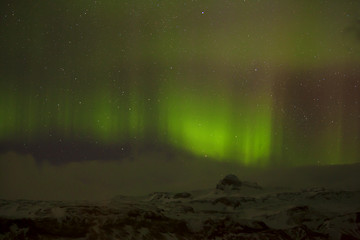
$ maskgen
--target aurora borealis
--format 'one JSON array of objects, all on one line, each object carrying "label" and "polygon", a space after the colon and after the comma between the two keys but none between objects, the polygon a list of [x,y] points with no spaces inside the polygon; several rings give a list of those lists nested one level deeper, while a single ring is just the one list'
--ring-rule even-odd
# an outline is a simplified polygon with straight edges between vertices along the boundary
[{"label": "aurora borealis", "polygon": [[[271,164],[294,165],[342,164],[359,162],[360,156],[360,20],[360,1],[339,1],[251,0],[237,1],[126,1],[71,1],[51,2],[3,1],[0,5],[0,152],[16,151],[29,153],[51,162],[72,161],[108,158],[112,159],[152,148],[183,152],[213,161],[230,161],[245,165],[266,166]],[[73,152],[87,151],[73,159],[69,159]]]}]

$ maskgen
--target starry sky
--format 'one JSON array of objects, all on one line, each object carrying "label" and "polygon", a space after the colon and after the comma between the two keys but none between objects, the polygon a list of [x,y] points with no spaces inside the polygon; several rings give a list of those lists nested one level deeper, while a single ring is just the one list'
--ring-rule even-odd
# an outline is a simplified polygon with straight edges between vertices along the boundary
[{"label": "starry sky", "polygon": [[215,1],[211,0],[161,1],[152,0],[96,1],[0,1],[0,155],[12,152],[31,155],[36,161],[59,165],[71,162],[98,160],[119,160],[152,152],[164,152],[169,158],[178,154],[200,158],[207,161],[236,163],[245,166],[260,166],[279,165],[284,166],[345,164],[360,162],[360,2],[352,0],[325,1],[321,0],[269,0]]}]

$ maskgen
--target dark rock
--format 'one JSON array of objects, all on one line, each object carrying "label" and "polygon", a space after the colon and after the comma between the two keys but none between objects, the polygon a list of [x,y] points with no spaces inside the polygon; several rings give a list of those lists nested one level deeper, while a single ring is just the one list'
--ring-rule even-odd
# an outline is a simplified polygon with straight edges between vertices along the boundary
[{"label": "dark rock", "polygon": [[300,205],[302,206],[296,206],[291,208],[287,210],[287,214],[289,215],[289,214],[291,215],[299,213],[308,212],[309,212],[309,207],[305,205]]},{"label": "dark rock", "polygon": [[171,194],[167,192],[155,192],[149,195],[151,201],[155,201],[162,200],[170,199],[171,198]]},{"label": "dark rock", "polygon": [[220,203],[225,205],[228,206],[236,208],[236,207],[240,206],[240,202],[238,200],[229,198],[227,197],[222,197],[217,199],[216,198],[213,202],[213,204],[215,204]]},{"label": "dark rock", "polygon": [[193,200],[189,202],[192,204],[203,204],[210,203],[210,201],[206,199],[196,199],[198,200]]},{"label": "dark rock", "polygon": [[306,226],[304,225],[300,225],[292,228],[283,230],[290,238],[291,239],[313,239],[322,240],[329,239],[329,235],[327,234],[317,232],[313,231]]},{"label": "dark rock", "polygon": [[[263,222],[259,221],[252,221],[250,220],[246,222],[240,222],[237,220],[230,217],[226,217],[222,219],[215,219],[217,220],[209,219],[204,221],[203,230],[203,239],[256,239],[256,235],[263,233],[265,233],[270,230],[268,226]],[[261,237],[257,239],[261,239],[271,239],[269,238],[260,236]],[[274,239],[282,239],[280,238],[271,238]]]},{"label": "dark rock", "polygon": [[178,193],[173,196],[174,199],[183,198],[190,198],[192,195],[190,193],[186,192],[181,192],[183,193]]},{"label": "dark rock", "polygon": [[142,216],[142,212],[138,209],[132,209],[127,212],[127,216],[130,217],[134,218]]},{"label": "dark rock", "polygon": [[217,184],[216,189],[223,190],[227,189],[225,188],[230,188],[232,190],[239,190],[242,185],[242,183],[238,178],[238,177],[232,174],[229,174]]},{"label": "dark rock", "polygon": [[244,203],[255,203],[256,201],[256,199],[252,197],[240,197],[242,198],[238,198],[239,202]]},{"label": "dark rock", "polygon": [[187,213],[195,213],[194,208],[190,206],[182,205],[181,205],[174,207],[173,210],[174,211],[182,214]]}]

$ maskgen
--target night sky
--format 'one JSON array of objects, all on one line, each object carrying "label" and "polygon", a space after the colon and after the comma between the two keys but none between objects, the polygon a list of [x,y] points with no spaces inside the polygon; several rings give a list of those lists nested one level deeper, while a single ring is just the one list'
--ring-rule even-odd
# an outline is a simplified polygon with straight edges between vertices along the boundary
[{"label": "night sky", "polygon": [[360,1],[350,0],[323,1],[319,0],[284,0],[158,1],[154,0],[94,1],[0,1],[0,154],[30,154],[37,163],[62,164],[81,161],[100,160],[122,160],[153,152],[165,152],[169,159],[178,154],[208,161],[238,163],[244,166],[286,166],[343,164],[360,162]]}]

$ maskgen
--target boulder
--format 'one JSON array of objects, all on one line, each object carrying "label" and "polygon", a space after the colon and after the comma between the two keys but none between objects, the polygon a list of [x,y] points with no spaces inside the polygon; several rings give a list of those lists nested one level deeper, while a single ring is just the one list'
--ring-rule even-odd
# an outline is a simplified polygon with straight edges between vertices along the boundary
[{"label": "boulder", "polygon": [[232,174],[230,174],[226,176],[217,184],[216,189],[223,190],[227,189],[234,190],[240,190],[241,185],[242,187],[242,183],[238,178],[238,177]]}]

